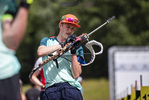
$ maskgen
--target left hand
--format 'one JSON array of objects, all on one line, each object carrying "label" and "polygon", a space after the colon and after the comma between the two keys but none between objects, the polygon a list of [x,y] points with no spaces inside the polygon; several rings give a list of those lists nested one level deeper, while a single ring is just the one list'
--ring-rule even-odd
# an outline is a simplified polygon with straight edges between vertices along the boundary
[{"label": "left hand", "polygon": [[[75,43],[74,44],[71,49],[71,54],[76,54],[76,51],[81,45],[80,41],[78,41]],[[73,43],[77,38],[75,34],[68,36],[68,38],[66,40],[67,44],[68,43],[72,42]]]},{"label": "left hand", "polygon": [[76,54],[76,50],[81,46],[81,42],[79,41],[78,41],[72,46],[71,50],[71,54]]}]

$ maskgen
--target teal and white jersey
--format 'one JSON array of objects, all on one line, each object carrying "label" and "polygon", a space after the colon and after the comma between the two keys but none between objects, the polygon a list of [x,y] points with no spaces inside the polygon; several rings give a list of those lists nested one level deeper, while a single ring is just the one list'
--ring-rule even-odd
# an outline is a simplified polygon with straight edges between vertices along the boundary
[{"label": "teal and white jersey", "polygon": [[[3,79],[5,79],[13,76],[14,75],[19,73],[21,67],[19,62],[15,55],[15,51],[12,50],[6,47],[2,40],[2,33],[1,18],[2,15],[7,9],[6,10],[7,6],[5,3],[0,3],[0,80]],[[5,5],[2,5],[3,4]]]},{"label": "teal and white jersey", "polygon": [[[56,62],[52,60],[43,66],[44,76],[46,80],[46,88],[50,86],[51,86],[56,83],[67,82],[71,85],[79,89],[80,91],[82,88],[80,84],[77,79],[74,79],[71,72],[71,54],[69,50],[68,52],[67,52],[63,55],[57,59],[59,67],[58,69],[56,63]],[[45,37],[47,38],[43,38],[40,43],[40,45],[50,46],[59,44],[59,42],[56,37],[52,38],[51,38]],[[78,54],[82,56],[82,58],[84,58],[83,53],[83,48],[81,47],[77,50],[77,54]],[[48,57],[49,56],[45,56],[41,58],[43,58],[43,61],[47,59]],[[53,56],[56,52],[53,52],[55,53],[52,53]]]}]

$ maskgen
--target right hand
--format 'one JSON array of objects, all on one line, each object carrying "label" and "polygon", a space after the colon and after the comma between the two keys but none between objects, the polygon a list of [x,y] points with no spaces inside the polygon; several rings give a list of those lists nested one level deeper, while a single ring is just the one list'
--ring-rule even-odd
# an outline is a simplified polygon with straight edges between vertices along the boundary
[{"label": "right hand", "polygon": [[21,7],[23,7],[27,9],[29,9],[30,5],[32,4],[34,0],[21,0]]},{"label": "right hand", "polygon": [[45,85],[42,85],[41,88],[44,89],[45,89]]}]

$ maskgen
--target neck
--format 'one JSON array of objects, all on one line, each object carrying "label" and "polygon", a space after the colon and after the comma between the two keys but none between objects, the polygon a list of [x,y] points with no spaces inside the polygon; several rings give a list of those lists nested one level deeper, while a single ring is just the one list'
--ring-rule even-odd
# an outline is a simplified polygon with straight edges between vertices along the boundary
[{"label": "neck", "polygon": [[65,42],[65,40],[67,39],[63,38],[63,36],[59,34],[57,37],[57,40],[60,42]]}]

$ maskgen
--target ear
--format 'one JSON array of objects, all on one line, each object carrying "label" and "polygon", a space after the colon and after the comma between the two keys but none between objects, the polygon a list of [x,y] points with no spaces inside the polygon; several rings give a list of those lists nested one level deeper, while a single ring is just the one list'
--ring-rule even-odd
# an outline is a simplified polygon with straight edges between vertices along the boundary
[{"label": "ear", "polygon": [[61,22],[60,24],[59,22],[59,29],[62,25]]}]

